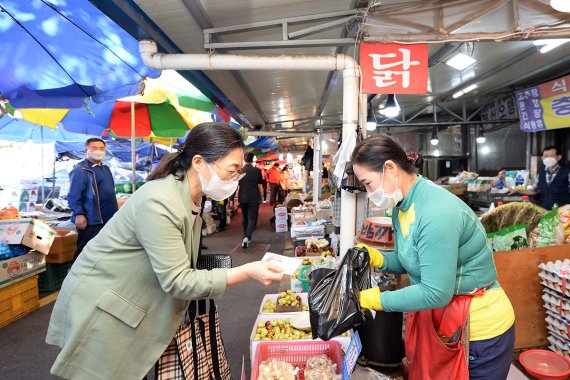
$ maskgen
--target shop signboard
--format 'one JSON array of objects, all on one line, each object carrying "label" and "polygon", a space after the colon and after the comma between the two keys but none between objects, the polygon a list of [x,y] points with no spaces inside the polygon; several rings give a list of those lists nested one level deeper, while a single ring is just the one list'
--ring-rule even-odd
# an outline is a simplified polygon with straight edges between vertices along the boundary
[{"label": "shop signboard", "polygon": [[[498,98],[484,106],[481,110],[480,114],[482,122],[483,121],[516,120],[517,116],[517,110],[515,97],[513,95],[509,95],[504,97]],[[492,124],[486,124],[485,127],[490,127]]]},{"label": "shop signboard", "polygon": [[369,94],[426,94],[428,78],[428,44],[366,43],[360,43],[360,65],[362,73],[362,92]]},{"label": "shop signboard", "polygon": [[515,92],[518,106],[521,129],[526,132],[535,132],[553,129],[570,127],[570,75],[568,75],[543,84]]}]

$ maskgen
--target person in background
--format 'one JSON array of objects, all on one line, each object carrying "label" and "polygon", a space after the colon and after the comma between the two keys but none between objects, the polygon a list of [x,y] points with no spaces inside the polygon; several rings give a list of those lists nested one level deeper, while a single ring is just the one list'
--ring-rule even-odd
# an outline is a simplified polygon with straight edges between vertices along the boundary
[{"label": "person in background", "polygon": [[242,219],[243,235],[242,248],[248,248],[252,240],[253,231],[257,222],[258,215],[261,199],[261,195],[263,183],[262,173],[259,168],[255,168],[252,164],[254,155],[249,151],[245,156],[245,164],[242,170],[246,175],[239,181],[238,199],[242,212]]},{"label": "person in background", "polygon": [[282,170],[280,177],[281,197],[281,204],[285,199],[288,193],[289,193],[290,183],[291,174],[289,170],[288,165],[285,165]]},{"label": "person in background", "polygon": [[328,179],[329,177],[329,172],[327,168],[323,162],[322,167],[322,179]]},{"label": "person in background", "polygon": [[279,169],[279,165],[276,161],[271,168],[267,172],[267,179],[269,184],[270,194],[270,202],[272,206],[278,203],[279,197],[280,186],[281,178],[281,172]]},{"label": "person in background", "polygon": [[62,348],[51,369],[52,374],[68,379],[142,379],[149,371],[169,346],[175,344],[174,337],[185,316],[191,300],[218,299],[229,287],[248,280],[255,280],[265,285],[283,280],[282,268],[270,263],[256,261],[228,269],[196,270],[201,227],[200,202],[203,195],[219,201],[230,197],[236,190],[243,173],[244,145],[241,134],[232,127],[218,123],[203,123],[194,127],[188,134],[181,150],[163,157],[160,164],[148,178],[148,182],[137,191],[84,250],[67,275],[53,309],[45,342]]},{"label": "person in background", "polygon": [[215,210],[217,215],[219,219],[219,224],[216,230],[219,232],[223,231],[227,229],[227,205],[228,201],[229,200],[225,199],[218,202],[215,202]]},{"label": "person in background", "polygon": [[416,173],[420,161],[417,154],[407,154],[397,142],[385,135],[374,135],[357,144],[352,155],[354,173],[365,187],[371,202],[381,209],[391,209],[395,243],[395,251],[386,253],[364,245],[370,256],[370,265],[386,272],[408,274],[412,286],[392,291],[382,291],[377,287],[361,291],[359,295],[361,306],[366,309],[382,310],[386,312],[407,312],[405,343],[410,379],[434,379],[433,374],[439,374],[434,378],[505,380],[511,366],[515,336],[515,314],[508,297],[497,281],[497,274],[492,251],[484,228],[473,211],[460,199]]},{"label": "person in background", "polygon": [[542,156],[542,161],[544,165],[544,170],[540,172],[536,181],[532,189],[526,190],[513,189],[509,194],[516,194],[536,196],[540,206],[550,211],[555,204],[562,206],[570,203],[570,169],[560,165],[560,161],[562,157],[557,147],[553,146],[548,146],[543,149]]},{"label": "person in background", "polygon": [[265,169],[265,165],[262,161],[261,163],[259,163],[257,167],[261,170],[263,182],[262,183],[263,202],[266,202],[267,200],[267,183],[268,185],[267,178],[267,170]]},{"label": "person in background", "polygon": [[109,168],[102,161],[106,154],[106,146],[104,141],[98,138],[89,138],[85,144],[85,151],[87,158],[77,164],[69,174],[70,182],[68,197],[68,205],[72,212],[71,222],[75,224],[78,232],[77,247],[74,257],[74,261],[83,250],[87,243],[97,235],[105,225],[118,210],[118,205],[115,193],[113,176]]}]

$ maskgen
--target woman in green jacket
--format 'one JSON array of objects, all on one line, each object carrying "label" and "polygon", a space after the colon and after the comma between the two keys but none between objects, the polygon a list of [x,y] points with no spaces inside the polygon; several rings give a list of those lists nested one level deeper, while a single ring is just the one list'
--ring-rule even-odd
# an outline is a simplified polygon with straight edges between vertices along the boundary
[{"label": "woman in green jacket", "polygon": [[370,201],[382,209],[391,209],[395,240],[394,253],[383,253],[368,246],[371,265],[388,272],[408,274],[412,285],[401,290],[380,292],[379,287],[366,290],[360,293],[361,306],[370,309],[399,312],[409,312],[406,327],[406,354],[410,367],[410,379],[505,379],[509,371],[514,345],[514,311],[507,296],[498,283],[492,250],[486,238],[485,230],[472,210],[456,196],[416,174],[415,165],[419,155],[407,155],[397,142],[387,136],[376,135],[366,139],[354,148],[352,159],[355,174],[366,188]]},{"label": "woman in green jacket", "polygon": [[83,379],[141,379],[146,375],[173,339],[191,300],[220,297],[228,287],[252,278],[266,285],[282,279],[281,269],[266,263],[254,262],[230,269],[196,270],[201,222],[199,214],[202,195],[221,201],[234,193],[242,174],[244,147],[241,134],[231,127],[216,123],[203,123],[192,129],[180,151],[165,157],[146,183],[122,207],[95,238],[89,242],[64,281],[52,314],[46,341],[62,348],[50,372],[64,378]]}]

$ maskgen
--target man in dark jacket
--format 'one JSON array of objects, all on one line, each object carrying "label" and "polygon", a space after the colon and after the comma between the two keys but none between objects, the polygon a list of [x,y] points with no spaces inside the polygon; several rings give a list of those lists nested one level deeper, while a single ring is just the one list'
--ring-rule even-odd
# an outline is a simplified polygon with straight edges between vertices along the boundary
[{"label": "man in dark jacket", "polygon": [[254,155],[250,152],[245,155],[245,164],[242,170],[246,175],[239,181],[239,193],[238,198],[242,212],[242,224],[244,233],[244,237],[242,243],[242,248],[247,248],[251,242],[253,231],[257,221],[262,192],[261,187],[263,179],[261,170],[252,165]]},{"label": "man in dark jacket", "polygon": [[76,225],[78,233],[77,248],[74,258],[75,260],[88,242],[97,235],[104,225],[118,210],[118,206],[115,194],[113,176],[109,168],[101,163],[107,150],[104,141],[97,138],[90,138],[85,142],[87,158],[76,165],[70,173],[70,187],[68,195],[68,203],[72,213],[71,221]]},{"label": "man in dark jacket", "polygon": [[559,163],[562,157],[558,149],[554,146],[549,146],[543,149],[542,160],[545,169],[539,173],[537,182],[534,185],[533,189],[529,190],[515,190],[510,193],[516,193],[526,195],[536,195],[540,205],[546,209],[551,210],[555,204],[562,206],[570,203],[570,169],[562,166]]}]

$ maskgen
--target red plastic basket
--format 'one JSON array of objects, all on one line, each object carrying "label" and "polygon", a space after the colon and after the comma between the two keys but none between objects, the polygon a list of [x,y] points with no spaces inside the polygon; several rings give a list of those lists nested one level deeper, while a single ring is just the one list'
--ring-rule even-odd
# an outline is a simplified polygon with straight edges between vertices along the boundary
[{"label": "red plastic basket", "polygon": [[538,379],[544,380],[549,379],[555,379],[566,380],[570,374],[570,361],[569,361],[561,355],[551,351],[534,349],[523,352],[520,356],[519,360],[522,366],[533,376]]},{"label": "red plastic basket", "polygon": [[308,342],[260,342],[256,349],[252,370],[251,380],[257,380],[259,367],[262,362],[269,359],[275,359],[287,362],[295,366],[303,367],[308,359],[314,356],[325,354],[337,365],[337,374],[340,374],[343,358],[342,350],[339,343],[335,341],[310,341]]}]

